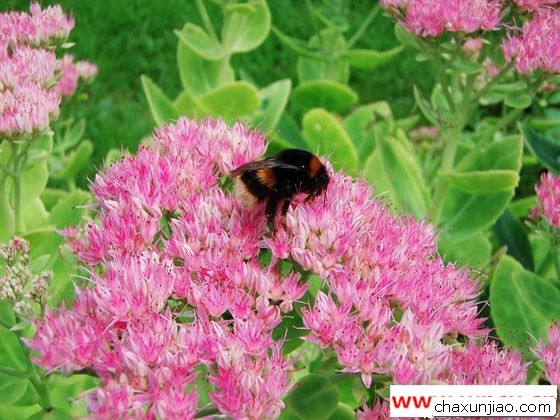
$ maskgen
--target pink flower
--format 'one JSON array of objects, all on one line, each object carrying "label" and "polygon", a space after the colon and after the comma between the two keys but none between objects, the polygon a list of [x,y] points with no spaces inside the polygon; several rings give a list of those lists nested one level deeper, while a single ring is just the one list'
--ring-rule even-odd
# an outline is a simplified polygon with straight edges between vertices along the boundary
[{"label": "pink flower", "polygon": [[403,27],[421,37],[436,37],[445,32],[456,32],[471,33],[482,30],[486,31],[496,29],[500,24],[500,17],[501,9],[499,1],[493,0],[465,0],[453,1],[447,0],[443,1],[437,0],[412,0],[404,1],[386,0],[382,2],[382,6],[389,9]]},{"label": "pink flower", "polygon": [[60,79],[57,85],[57,88],[60,92],[62,96],[69,96],[73,94],[76,89],[79,79],[88,79],[94,77],[97,73],[97,66],[87,61],[81,61],[74,64],[74,58],[72,54],[65,54],[59,65],[59,69],[61,74]]},{"label": "pink flower", "polygon": [[523,363],[521,356],[517,352],[507,349],[499,350],[496,342],[490,342],[482,345],[478,345],[474,342],[470,342],[464,349],[456,349],[451,352],[451,365],[449,369],[440,379],[451,384],[480,385],[519,385],[525,383],[527,371],[527,364]]},{"label": "pink flower", "polygon": [[479,38],[471,38],[467,40],[463,44],[462,48],[465,53],[470,57],[475,60],[477,59],[480,51],[483,47],[483,43],[481,39]]},{"label": "pink flower", "polygon": [[54,42],[57,43],[65,41],[74,25],[74,20],[67,17],[59,5],[50,6],[42,10],[38,3],[34,2],[30,6],[31,15],[21,12],[9,12],[0,14],[0,40],[6,41],[12,44],[18,44],[22,43],[34,46],[49,45]]},{"label": "pink flower", "polygon": [[507,62],[513,62],[517,71],[522,74],[532,74],[535,70],[540,69],[545,72],[553,74],[560,72],[560,51],[557,47],[560,42],[560,32],[557,30],[560,25],[560,9],[555,9],[546,7],[537,10],[531,20],[525,22],[521,30],[521,34],[516,36],[511,36],[503,42],[502,47],[503,53]]},{"label": "pink flower", "polygon": [[[49,127],[50,121],[58,117],[61,94],[67,95],[73,92],[78,78],[81,74],[77,66],[70,65],[71,55],[59,63],[52,48],[66,39],[74,24],[73,20],[66,17],[59,5],[41,9],[38,3],[30,3],[31,15],[21,12],[8,12],[0,14],[0,80],[0,137],[14,139],[22,135],[32,135],[45,130]],[[82,64],[83,77],[90,76],[93,71],[92,65]],[[56,83],[58,71],[62,71],[60,83]]]},{"label": "pink flower", "polygon": [[[541,184],[534,186],[538,196],[540,208],[542,208],[544,215],[544,217],[548,224],[554,228],[560,228],[560,178],[548,172],[541,175]],[[541,214],[540,209],[535,209],[535,215]]]},{"label": "pink flower", "polygon": [[94,358],[107,336],[104,323],[95,316],[95,304],[89,291],[84,291],[79,294],[72,310],[61,309],[56,313],[47,310],[44,320],[37,323],[37,332],[32,339],[27,340],[27,345],[41,355],[33,361],[48,369],[59,369],[65,373],[69,373],[73,370],[80,370],[92,364]]},{"label": "pink flower", "polygon": [[[95,416],[194,417],[201,383],[208,384],[204,392],[221,414],[237,419],[277,418],[283,408],[282,400],[292,387],[293,361],[282,355],[284,320],[302,318],[306,330],[304,339],[336,354],[339,371],[358,374],[369,388],[378,374],[390,375],[395,383],[423,384],[450,377],[456,351],[470,351],[468,346],[448,344],[459,334],[470,338],[487,336],[477,315],[478,284],[469,271],[444,263],[438,255],[433,227],[408,217],[397,217],[374,198],[370,185],[335,172],[325,160],[332,181],[322,195],[306,203],[303,195],[296,195],[284,219],[278,216],[275,228],[268,230],[262,206],[244,208],[220,181],[220,176],[247,162],[259,158],[264,149],[264,137],[237,124],[230,129],[221,121],[196,122],[183,118],[156,131],[154,148],[141,148],[136,156],[129,156],[98,175],[92,188],[98,213],[83,229],[71,228],[64,231],[70,246],[90,271],[90,284],[83,286],[74,309],[49,314],[30,343],[39,354],[37,362],[51,369],[59,366],[67,371],[86,367],[94,370],[104,383],[88,397],[90,409]],[[363,409],[363,415],[385,415],[385,404]],[[310,276],[322,282],[319,292],[308,291]],[[501,360],[482,351],[473,355],[472,360]],[[59,350],[53,340],[78,353]],[[521,376],[514,362],[503,364]]]},{"label": "pink flower", "polygon": [[540,359],[544,364],[546,377],[550,384],[560,386],[560,355],[559,351],[560,345],[560,325],[554,324],[550,326],[548,333],[548,338],[547,343],[541,341],[540,343],[533,351],[536,357]]}]

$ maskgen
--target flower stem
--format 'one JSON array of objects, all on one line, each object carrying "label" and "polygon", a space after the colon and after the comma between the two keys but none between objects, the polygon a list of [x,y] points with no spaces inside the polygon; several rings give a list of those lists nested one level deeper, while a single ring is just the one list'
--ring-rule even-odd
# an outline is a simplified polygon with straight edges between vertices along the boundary
[{"label": "flower stem", "polygon": [[[444,144],[445,144],[442,154],[442,159],[439,172],[448,172],[452,170],[454,166],[455,156],[461,131],[463,127],[462,123],[443,131]],[[447,183],[439,175],[434,184],[434,191],[433,200],[434,206],[431,218],[432,222],[437,225],[441,216],[441,212],[443,211],[444,200],[448,187]]]},{"label": "flower stem", "polygon": [[9,202],[6,189],[6,182],[9,177],[5,174],[0,174],[0,214],[2,217],[4,226],[0,232],[0,241],[6,241],[14,235],[15,231],[15,227],[14,214]]},{"label": "flower stem", "polygon": [[203,0],[196,0],[196,3],[199,14],[200,15],[203,22],[203,24],[206,30],[212,38],[219,42],[219,39],[212,24],[204,4]]},{"label": "flower stem", "polygon": [[560,241],[554,236],[550,238],[551,246],[550,253],[555,269],[558,281],[560,282]]},{"label": "flower stem", "polygon": [[13,169],[12,175],[13,185],[13,210],[15,222],[15,233],[21,233],[23,230],[23,221],[21,207],[21,175],[19,169],[19,161],[20,157],[18,144],[15,142],[11,142],[12,151]]},{"label": "flower stem", "polygon": [[350,39],[347,44],[347,49],[351,49],[356,42],[360,39],[367,28],[380,11],[381,9],[379,2],[372,9],[366,18],[361,25]]},{"label": "flower stem", "polygon": [[46,385],[43,376],[38,373],[34,365],[31,365],[29,374],[28,378],[36,390],[38,394],[39,398],[39,404],[43,409],[45,411],[49,411],[53,408],[49,393]]}]

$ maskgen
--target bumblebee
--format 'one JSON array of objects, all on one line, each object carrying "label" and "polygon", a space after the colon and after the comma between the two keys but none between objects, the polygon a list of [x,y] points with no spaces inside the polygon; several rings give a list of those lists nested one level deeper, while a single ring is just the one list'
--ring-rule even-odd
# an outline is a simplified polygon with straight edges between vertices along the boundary
[{"label": "bumblebee", "polygon": [[246,164],[232,171],[230,175],[235,181],[235,195],[240,202],[247,207],[260,202],[266,202],[265,213],[270,223],[272,223],[280,205],[281,207],[281,215],[285,215],[295,194],[300,193],[307,193],[306,202],[321,194],[329,182],[329,177],[326,169],[317,156],[307,151],[298,149],[286,149],[278,154],[277,156]]}]

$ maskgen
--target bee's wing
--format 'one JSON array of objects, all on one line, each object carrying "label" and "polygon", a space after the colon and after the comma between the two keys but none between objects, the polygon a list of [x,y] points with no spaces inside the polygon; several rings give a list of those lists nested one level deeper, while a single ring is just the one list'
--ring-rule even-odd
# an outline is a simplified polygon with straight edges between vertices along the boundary
[{"label": "bee's wing", "polygon": [[289,164],[282,162],[276,158],[270,158],[262,160],[248,163],[230,172],[230,177],[234,177],[239,176],[246,172],[251,171],[256,171],[260,169],[267,168],[279,168],[283,169],[296,170],[296,171],[300,169],[298,166]]}]

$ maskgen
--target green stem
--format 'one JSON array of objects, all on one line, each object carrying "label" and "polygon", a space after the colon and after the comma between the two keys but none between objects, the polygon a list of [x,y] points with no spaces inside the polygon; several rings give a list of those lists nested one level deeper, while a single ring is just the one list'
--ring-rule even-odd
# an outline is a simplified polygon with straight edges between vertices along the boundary
[{"label": "green stem", "polygon": [[32,384],[36,390],[39,396],[39,404],[43,409],[45,411],[49,411],[53,408],[48,389],[45,383],[43,376],[38,373],[34,365],[31,365],[28,379]]},{"label": "green stem", "polygon": [[0,241],[6,241],[10,239],[15,233],[15,225],[14,214],[9,202],[9,198],[6,189],[6,182],[9,177],[5,174],[0,174],[0,214],[2,218],[3,229],[1,230],[2,234],[0,237]]},{"label": "green stem", "polygon": [[488,92],[498,81],[502,79],[502,78],[513,66],[513,61],[505,65],[496,76],[491,80],[481,89],[473,96],[472,101],[476,102]]},{"label": "green stem", "polygon": [[15,377],[23,378],[27,378],[29,374],[26,372],[19,371],[15,369],[8,367],[4,366],[0,366],[0,373]]},{"label": "green stem", "polygon": [[204,4],[203,0],[196,0],[196,5],[199,13],[203,22],[203,24],[206,30],[209,34],[211,36],[217,41],[220,42],[220,41],[210,19]]},{"label": "green stem", "polygon": [[379,3],[374,6],[366,18],[361,25],[350,39],[347,44],[347,49],[351,49],[356,42],[360,39],[367,28],[380,11],[381,7]]},{"label": "green stem", "polygon": [[15,223],[15,234],[23,232],[23,221],[21,207],[21,182],[19,170],[19,161],[20,157],[18,149],[18,145],[14,142],[11,142],[13,162],[13,172],[12,176],[13,184],[13,208]]},{"label": "green stem", "polygon": [[450,88],[445,74],[445,68],[438,50],[429,43],[424,44],[431,53],[432,58],[436,69],[436,77],[440,84],[446,100],[452,113],[456,113],[457,111],[456,105],[454,100],[451,94]]},{"label": "green stem", "polygon": [[550,241],[551,243],[551,250],[550,248],[551,257],[553,261],[558,280],[560,281],[560,241],[555,237],[551,237]]},{"label": "green stem", "polygon": [[[459,140],[460,134],[463,128],[463,124],[461,123],[453,127],[448,129],[443,132],[444,143],[445,145],[442,154],[442,158],[439,172],[448,172],[453,169],[454,165],[455,156]],[[441,216],[441,213],[443,209],[445,195],[446,195],[448,187],[447,183],[440,176],[435,179],[433,200],[434,206],[431,218],[432,222],[437,225]]]}]

